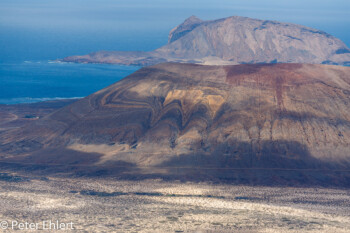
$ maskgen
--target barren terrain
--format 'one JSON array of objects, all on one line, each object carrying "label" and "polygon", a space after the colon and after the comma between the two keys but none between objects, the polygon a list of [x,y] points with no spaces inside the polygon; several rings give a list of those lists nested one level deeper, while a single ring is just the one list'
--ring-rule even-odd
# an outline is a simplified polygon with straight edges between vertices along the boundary
[{"label": "barren terrain", "polygon": [[[350,187],[350,108],[350,67],[303,64],[280,64],[221,66],[207,66],[188,64],[165,63],[141,69],[120,81],[89,96],[57,110],[22,127],[0,132],[0,161],[27,165],[29,170],[41,166],[52,173],[61,172],[52,166],[60,166],[73,173],[92,175],[118,175],[130,178],[136,176],[141,179],[155,177],[189,180],[208,180],[229,181],[237,184],[282,185],[315,185]],[[11,119],[12,115],[7,115],[6,120]]]},{"label": "barren terrain", "polygon": [[258,187],[222,185],[210,183],[182,183],[177,181],[167,182],[161,180],[129,181],[121,181],[109,179],[87,179],[83,178],[67,179],[56,177],[26,177],[16,174],[2,173],[0,177],[0,220],[24,222],[40,222],[46,220],[74,223],[74,232],[334,232],[350,232],[350,190],[315,188],[286,188]]},{"label": "barren terrain", "polygon": [[64,100],[49,101],[34,103],[20,104],[16,104],[8,105],[0,104],[0,132],[5,131],[11,129],[22,127],[28,124],[30,124],[39,119],[65,106],[77,101],[77,99],[62,99]]}]

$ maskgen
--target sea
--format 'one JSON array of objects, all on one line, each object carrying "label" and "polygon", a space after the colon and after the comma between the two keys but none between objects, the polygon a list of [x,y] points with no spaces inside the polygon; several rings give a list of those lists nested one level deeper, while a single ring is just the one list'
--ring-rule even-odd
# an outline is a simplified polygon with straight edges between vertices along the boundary
[{"label": "sea", "polygon": [[149,33],[145,31],[120,30],[100,31],[96,28],[90,30],[86,29],[76,29],[56,28],[50,30],[46,27],[40,28],[31,28],[19,26],[0,25],[0,104],[7,104],[30,103],[44,101],[72,98],[82,98],[118,81],[141,68],[136,66],[127,66],[103,64],[83,64],[58,62],[58,60],[67,56],[87,54],[91,52],[103,50],[119,50],[123,51],[146,50],[144,51],[152,50],[166,43],[167,37],[167,32],[163,33],[155,33],[151,30]]},{"label": "sea", "polygon": [[127,66],[104,64],[87,64],[67,63],[56,61],[59,59],[73,55],[81,55],[96,51],[105,50],[131,50],[152,50],[166,43],[167,35],[167,31],[162,35],[159,33],[148,33],[144,31],[135,32],[126,30],[108,31],[100,32],[97,30],[79,30],[55,29],[49,30],[46,28],[36,28],[12,27],[0,24],[0,104],[34,103],[35,102],[75,98],[81,98],[93,93],[118,81],[141,68],[136,66]]},{"label": "sea", "polygon": [[40,61],[32,61],[27,61],[0,64],[0,104],[34,103],[35,102],[64,99],[78,98],[82,98],[107,86],[120,80],[141,67],[98,64],[86,64],[62,63],[44,60]]},{"label": "sea", "polygon": [[244,0],[231,1],[221,0],[216,1],[204,0],[200,1],[192,0],[167,1],[153,0],[148,1],[138,0],[103,0],[99,1],[91,0],[53,0],[47,1],[37,0],[3,0],[0,3],[0,104],[32,103],[42,101],[84,97],[118,81],[139,69],[141,67],[100,64],[80,64],[56,62],[56,60],[67,56],[87,54],[91,52],[104,50],[109,51],[151,51],[167,43],[169,31],[190,16],[195,15],[205,20],[216,19],[236,15],[301,24],[326,31],[343,40],[348,46],[350,45],[349,16],[350,3],[345,1],[337,5],[328,0],[312,4],[285,2],[276,5],[276,0],[267,0],[263,3],[259,0],[248,1]]},{"label": "sea", "polygon": [[57,62],[57,60],[74,55],[82,55],[97,51],[151,51],[167,43],[168,32],[173,27],[171,23],[160,28],[155,26],[158,20],[154,16],[146,20],[138,14],[127,12],[137,10],[121,4],[111,6],[105,4],[115,4],[111,1],[97,2],[88,0],[75,2],[64,0],[60,1],[56,0],[49,1],[33,0],[30,4],[25,0],[2,0],[0,4],[0,104],[7,104],[30,103],[53,100],[81,98],[91,94],[120,80],[141,68],[136,66],[128,66],[101,64],[82,64]]}]

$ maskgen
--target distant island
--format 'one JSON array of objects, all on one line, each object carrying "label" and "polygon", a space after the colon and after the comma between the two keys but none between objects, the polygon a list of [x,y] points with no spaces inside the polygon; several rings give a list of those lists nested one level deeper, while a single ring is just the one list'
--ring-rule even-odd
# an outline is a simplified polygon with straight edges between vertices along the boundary
[{"label": "distant island", "polygon": [[194,16],[192,16],[169,32],[168,44],[153,51],[148,52],[136,51],[104,51],[94,52],[87,55],[77,56],[70,56],[60,60],[65,62],[88,63],[102,63],[128,65],[147,66],[165,62],[173,62],[192,63],[210,65],[227,65],[242,64],[265,63],[300,63],[346,65],[350,65],[350,49],[339,39],[325,32],[300,25],[236,16],[216,20],[204,21]]}]

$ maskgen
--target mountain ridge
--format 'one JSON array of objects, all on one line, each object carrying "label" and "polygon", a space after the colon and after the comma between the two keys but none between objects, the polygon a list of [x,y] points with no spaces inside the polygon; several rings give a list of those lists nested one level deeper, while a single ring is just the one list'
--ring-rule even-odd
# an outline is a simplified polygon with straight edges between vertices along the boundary
[{"label": "mountain ridge", "polygon": [[328,33],[315,29],[300,25],[269,20],[261,20],[238,16],[233,16],[216,20],[203,21],[195,16],[191,16],[182,23],[170,31],[168,40],[168,44],[149,52],[129,52],[107,51],[95,52],[87,55],[67,57],[61,60],[67,62],[102,63],[146,66],[164,62],[176,62],[193,63],[209,65],[224,65],[266,63],[301,63],[346,65],[350,64],[350,49],[341,41]]},{"label": "mountain ridge", "polygon": [[26,127],[0,132],[0,159],[4,162],[23,164],[27,163],[47,167],[59,165],[69,167],[71,172],[80,172],[90,175],[102,170],[108,174],[121,173],[127,177],[161,177],[191,179],[222,180],[247,183],[268,184],[304,183],[322,185],[330,185],[337,184],[350,187],[350,158],[348,153],[350,145],[350,120],[349,116],[350,84],[350,67],[303,64],[250,64],[227,66],[206,66],[195,64],[165,63],[143,68],[118,82],[34,122]]}]

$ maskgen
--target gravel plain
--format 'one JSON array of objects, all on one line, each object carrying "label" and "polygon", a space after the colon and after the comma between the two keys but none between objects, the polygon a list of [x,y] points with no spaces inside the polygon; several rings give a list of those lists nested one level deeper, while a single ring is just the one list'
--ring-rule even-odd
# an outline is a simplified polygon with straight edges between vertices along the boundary
[{"label": "gravel plain", "polygon": [[[237,186],[207,183],[185,183],[177,181],[168,182],[161,180],[123,181],[111,179],[47,177],[28,177],[7,173],[0,173],[0,220],[8,222],[10,228],[12,222],[25,223],[39,223],[39,228],[35,230],[25,229],[21,232],[34,232],[38,230],[46,232],[218,232],[350,232],[350,190],[342,189],[311,188],[267,187]],[[73,229],[43,230],[42,221],[66,223],[73,222]],[[8,228],[3,232],[15,232],[16,226],[12,229]]]}]

